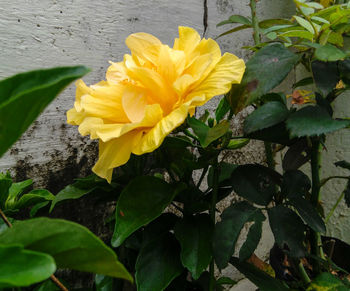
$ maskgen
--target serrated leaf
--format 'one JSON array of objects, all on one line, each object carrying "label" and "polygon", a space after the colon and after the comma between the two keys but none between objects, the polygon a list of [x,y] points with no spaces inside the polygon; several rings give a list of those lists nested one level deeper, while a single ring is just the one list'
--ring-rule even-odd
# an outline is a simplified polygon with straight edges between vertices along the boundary
[{"label": "serrated leaf", "polygon": [[180,259],[180,248],[177,241],[170,233],[166,233],[157,239],[153,240],[142,248],[138,256],[135,268],[136,268],[136,274],[135,274],[137,289],[139,291],[160,291],[165,289],[171,282],[175,278],[180,275],[183,270]]},{"label": "serrated leaf", "polygon": [[282,162],[282,166],[284,171],[295,170],[299,169],[300,167],[310,160],[310,155],[311,151],[307,144],[306,140],[305,138],[299,140],[292,144],[291,144],[284,157]]},{"label": "serrated leaf", "polygon": [[219,269],[225,268],[234,252],[236,243],[240,233],[242,229],[246,222],[250,221],[251,217],[260,210],[256,208],[245,201],[234,204],[229,207],[225,209],[221,216],[221,221],[216,224],[215,229],[213,243],[213,248],[215,261]]},{"label": "serrated leaf", "polygon": [[244,261],[250,258],[256,249],[260,241],[262,234],[262,228],[263,222],[266,218],[265,217],[261,211],[257,211],[250,219],[253,223],[250,227],[245,241],[240,249],[239,254],[239,260]]},{"label": "serrated leaf", "polygon": [[4,245],[0,245],[0,288],[11,287],[29,286],[30,285],[44,280],[50,277],[55,272],[56,268],[54,259],[49,255],[34,251],[23,249],[23,246],[12,244],[8,244]]},{"label": "serrated leaf", "polygon": [[290,204],[295,208],[300,216],[308,226],[312,228],[315,232],[325,233],[326,231],[326,227],[324,222],[316,210],[309,201],[301,197],[294,197],[290,199],[289,200]]},{"label": "serrated leaf", "polygon": [[102,241],[86,228],[78,224],[60,219],[37,218],[27,220],[14,223],[12,228],[9,228],[0,234],[0,240],[2,244],[20,244],[29,250],[41,252],[51,255],[55,260],[57,267],[102,274],[114,277],[126,279],[132,281],[132,277],[118,260],[116,255],[113,250],[106,246]]},{"label": "serrated leaf", "polygon": [[347,56],[348,55],[341,50],[334,46],[330,44],[326,44],[320,47],[315,50],[315,58],[321,61],[328,62],[332,62],[345,59]]},{"label": "serrated leaf", "polygon": [[305,253],[305,249],[303,245],[303,242],[305,238],[305,227],[302,221],[296,213],[290,209],[285,207],[281,205],[268,209],[269,220],[271,229],[275,238],[276,243],[283,249],[287,245],[290,252],[293,257],[303,257]]},{"label": "serrated leaf", "polygon": [[246,118],[244,122],[244,130],[245,134],[249,134],[253,132],[267,128],[277,124],[285,120],[289,116],[289,111],[285,104],[277,101],[273,101],[265,104],[257,109]]},{"label": "serrated leaf", "polygon": [[229,122],[225,120],[221,122],[213,127],[209,127],[204,123],[192,117],[191,117],[187,119],[188,123],[198,138],[202,147],[204,147],[204,148],[208,146],[214,141],[226,134],[229,129]]},{"label": "serrated leaf", "polygon": [[228,20],[223,21],[218,24],[217,23],[217,27],[227,24],[233,24],[238,23],[247,25],[251,25],[251,21],[247,18],[241,15],[231,15]]},{"label": "serrated leaf", "polygon": [[142,176],[134,179],[124,188],[118,200],[116,208],[116,220],[115,227],[112,239],[112,245],[115,247],[119,247],[128,236],[141,227],[147,224],[162,214],[164,210],[171,202],[177,193],[170,184],[161,179],[150,176]]},{"label": "serrated leaf", "polygon": [[75,67],[65,67],[34,71],[22,73],[0,81],[0,158],[25,131],[45,108],[67,85],[76,79],[81,77],[89,71],[86,67],[80,66]]},{"label": "serrated leaf", "polygon": [[242,80],[241,84],[233,84],[232,88],[228,97],[231,107],[234,112],[237,112],[237,108],[241,110],[242,104],[248,105],[255,102],[259,98],[267,93],[281,83],[299,60],[299,56],[289,51],[283,44],[276,43],[274,44],[265,46],[256,53],[246,64],[246,70]]},{"label": "serrated leaf", "polygon": [[290,136],[292,137],[313,136],[317,136],[344,128],[350,125],[350,120],[336,120],[332,119],[328,112],[323,108],[317,105],[315,106],[308,106],[301,109],[290,115],[286,122],[287,127],[290,131]]},{"label": "serrated leaf", "polygon": [[214,226],[208,214],[200,214],[193,217],[185,217],[176,224],[174,229],[175,235],[181,246],[181,259],[182,263],[191,273],[194,279],[197,280],[210,263],[212,256],[212,237]]},{"label": "serrated leaf", "polygon": [[230,263],[234,266],[246,277],[252,282],[262,291],[286,291],[290,290],[289,288],[285,287],[285,286],[281,281],[277,279],[272,277],[266,273],[261,270],[257,268],[253,265],[249,263],[245,262],[241,262],[238,258],[233,257],[230,259]]}]

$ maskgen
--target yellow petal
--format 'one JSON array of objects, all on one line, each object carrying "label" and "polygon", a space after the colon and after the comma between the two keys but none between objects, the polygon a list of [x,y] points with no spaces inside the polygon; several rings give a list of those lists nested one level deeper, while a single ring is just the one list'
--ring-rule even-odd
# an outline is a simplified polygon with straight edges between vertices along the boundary
[{"label": "yellow petal", "polygon": [[133,54],[140,58],[147,60],[153,63],[156,63],[158,58],[159,49],[162,44],[159,39],[147,33],[143,33],[142,32],[138,33],[132,34],[126,38],[126,44],[129,48],[132,53]]},{"label": "yellow petal", "polygon": [[78,125],[84,120],[85,116],[86,115],[80,112],[77,112],[75,108],[73,108],[67,111],[67,123],[73,125]]},{"label": "yellow petal", "polygon": [[192,52],[200,42],[200,36],[197,31],[192,28],[188,27],[179,26],[178,31],[179,29],[179,38],[174,40],[176,41],[175,42],[173,48],[177,50],[181,50],[188,54]]},{"label": "yellow petal", "polygon": [[226,93],[230,90],[232,83],[240,83],[244,73],[245,69],[245,65],[243,60],[239,59],[234,55],[229,53],[225,53],[215,67],[210,73],[206,79],[205,79],[187,96],[186,101],[190,100],[196,96],[205,95],[206,97],[204,103],[197,103],[196,106],[199,106],[203,104],[213,97],[219,95]]},{"label": "yellow petal", "polygon": [[105,143],[101,141],[99,143],[99,158],[92,170],[99,176],[106,179],[110,184],[112,177],[113,169],[124,164],[129,160],[132,149],[134,145],[138,143],[142,133],[141,131],[133,131],[118,138],[109,141]]},{"label": "yellow petal", "polygon": [[145,116],[146,104],[146,98],[143,91],[134,86],[127,86],[123,94],[122,101],[123,108],[125,113],[132,123],[136,123],[141,121],[144,117]]}]

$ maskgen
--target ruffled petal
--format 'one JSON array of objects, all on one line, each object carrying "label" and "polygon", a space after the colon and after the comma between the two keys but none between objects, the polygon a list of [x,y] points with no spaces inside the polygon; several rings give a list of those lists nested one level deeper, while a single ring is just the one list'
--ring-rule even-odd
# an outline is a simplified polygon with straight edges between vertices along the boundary
[{"label": "ruffled petal", "polygon": [[99,158],[92,170],[99,176],[106,179],[110,184],[112,177],[113,169],[120,166],[124,164],[129,160],[132,149],[134,145],[138,143],[142,133],[141,131],[133,131],[118,138],[116,138],[105,143],[101,141],[99,143]]}]

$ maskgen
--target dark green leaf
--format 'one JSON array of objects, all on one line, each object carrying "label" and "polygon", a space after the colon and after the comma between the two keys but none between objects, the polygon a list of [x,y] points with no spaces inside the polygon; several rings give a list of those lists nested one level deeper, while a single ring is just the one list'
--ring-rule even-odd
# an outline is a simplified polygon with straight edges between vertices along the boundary
[{"label": "dark green leaf", "polygon": [[[50,280],[46,280],[34,289],[34,291],[59,291],[61,290],[54,282]],[[66,286],[65,283],[64,285]]]},{"label": "dark green leaf", "polygon": [[16,75],[0,81],[0,158],[7,150],[25,131],[45,108],[67,85],[76,79],[81,77],[89,71],[86,67],[80,66],[76,67],[65,67],[34,71]]},{"label": "dark green leaf", "polygon": [[245,119],[244,126],[244,132],[247,134],[270,127],[279,123],[285,120],[289,116],[289,111],[285,104],[277,101],[273,101],[265,104],[257,109]]},{"label": "dark green leaf", "polygon": [[326,45],[320,47],[315,50],[315,58],[319,60],[320,61],[328,62],[332,62],[344,59],[348,55],[341,50],[334,46],[330,44],[326,44]]},{"label": "dark green leaf", "polygon": [[301,109],[290,115],[286,122],[287,127],[290,131],[290,136],[292,137],[313,136],[317,136],[344,128],[350,125],[350,120],[334,120],[325,109],[317,105],[315,106],[308,106]]},{"label": "dark green leaf", "polygon": [[221,121],[225,115],[229,112],[230,108],[230,105],[226,98],[227,97],[223,97],[220,102],[215,112],[215,117],[217,122]]},{"label": "dark green leaf", "polygon": [[[23,286],[27,286],[44,280],[50,277],[56,271],[56,266],[53,258],[49,255],[42,253],[24,249],[19,245],[13,245],[7,244],[5,245],[0,245],[0,288]],[[4,242],[0,240],[2,244]]]},{"label": "dark green leaf", "polygon": [[9,189],[9,194],[6,202],[5,203],[5,208],[10,208],[23,193],[24,191],[30,187],[33,183],[33,182],[31,179],[16,183],[13,183]]},{"label": "dark green leaf", "polygon": [[229,129],[229,122],[225,120],[223,121],[211,128],[202,122],[192,117],[191,117],[187,119],[188,123],[193,130],[194,132],[197,136],[201,144],[204,148],[214,141],[226,134]]},{"label": "dark green leaf", "polygon": [[260,99],[264,105],[264,103],[266,103],[274,101],[278,102],[282,102],[280,103],[287,105],[287,103],[286,96],[282,93],[269,93],[267,94],[262,96]]},{"label": "dark green leaf", "polygon": [[255,139],[285,145],[289,145],[293,143],[294,141],[290,138],[289,133],[289,131],[287,130],[285,122],[282,122],[271,127],[258,131],[252,133],[247,136],[248,137],[252,139]]},{"label": "dark green leaf", "polygon": [[[271,45],[266,46],[257,52],[246,64],[246,70],[242,80],[241,84],[234,84],[231,90],[230,99],[240,100],[246,95],[249,97],[242,102],[246,105],[253,103],[259,98],[267,93],[281,83],[297,63],[299,60],[299,56],[291,52],[281,44],[276,43]],[[231,106],[238,101],[230,101]]]},{"label": "dark green leaf", "polygon": [[191,272],[194,279],[197,280],[210,263],[212,256],[212,236],[214,228],[211,220],[208,214],[200,214],[193,217],[185,217],[176,224],[174,231],[175,231],[175,235],[181,246],[181,260],[183,265]]},{"label": "dark green leaf", "polygon": [[293,89],[300,87],[305,87],[303,86],[311,85],[313,82],[313,78],[311,77],[306,77],[308,78],[304,78],[300,80],[293,85]]},{"label": "dark green leaf", "polygon": [[30,209],[30,217],[33,218],[37,213],[40,209],[46,207],[49,203],[49,201],[44,201],[46,202],[42,202],[35,205]]},{"label": "dark green leaf", "polygon": [[346,59],[346,60],[338,62],[338,66],[340,74],[340,76],[344,83],[348,85],[350,84],[350,60],[348,59]]},{"label": "dark green leaf", "polygon": [[350,208],[350,180],[349,180],[346,185],[345,189],[344,190],[344,196],[345,202],[348,208],[349,206]]},{"label": "dark green leaf", "polygon": [[349,288],[345,286],[343,282],[338,278],[334,276],[330,273],[323,273],[319,275],[311,282],[311,283],[307,290],[308,291],[315,291],[319,290],[326,291],[349,291]]},{"label": "dark green leaf", "polygon": [[245,241],[240,249],[239,256],[240,261],[244,261],[250,258],[256,249],[260,241],[262,233],[262,226],[263,222],[266,218],[265,217],[261,211],[257,211],[254,215],[250,217],[250,219],[254,224],[250,226],[247,236]]},{"label": "dark green leaf", "polygon": [[138,177],[131,181],[124,189],[121,194],[117,203],[116,214],[116,222],[112,241],[112,245],[116,247],[120,246],[125,239],[136,230],[152,221],[159,216],[160,216],[163,211],[172,201],[176,194],[173,188],[169,184],[162,180],[151,176],[145,176],[141,177]]},{"label": "dark green leaf", "polygon": [[225,268],[234,252],[236,243],[240,233],[242,229],[246,222],[250,221],[255,214],[260,211],[260,210],[246,202],[239,202],[225,209],[221,216],[221,221],[216,224],[215,229],[213,243],[213,248],[215,261],[220,270],[221,269]]},{"label": "dark green leaf", "polygon": [[306,195],[306,193],[310,190],[311,186],[311,182],[307,175],[302,172],[298,170],[288,170],[283,176],[283,181],[281,189],[281,191],[284,195],[284,196],[289,198],[294,197],[302,197]]},{"label": "dark green leaf", "polygon": [[268,214],[269,218],[270,226],[275,238],[276,243],[283,249],[287,245],[292,256],[297,257],[303,257],[305,253],[305,249],[303,243],[305,236],[305,227],[303,223],[297,214],[292,210],[281,205],[268,209]]},{"label": "dark green leaf", "polygon": [[[275,190],[276,182],[272,174],[272,172],[265,167],[260,165],[241,165],[232,173],[231,180],[231,184],[235,192],[240,196],[250,201],[259,205],[268,205],[271,201]],[[274,175],[278,175],[276,172]]]},{"label": "dark green leaf", "polygon": [[[219,170],[220,168],[219,175],[219,184],[220,184],[224,181],[230,179],[231,176],[234,170],[237,169],[238,165],[233,164],[224,162],[221,162],[219,165]],[[212,188],[213,186],[213,169],[214,168],[210,167],[207,178],[207,182],[209,187]]]},{"label": "dark green leaf", "polygon": [[9,188],[10,188],[12,184],[12,180],[10,177],[6,177],[5,175],[0,174],[0,209],[5,209],[5,203],[8,197],[9,193]]},{"label": "dark green leaf", "polygon": [[164,140],[162,144],[163,147],[184,148],[193,145],[191,141],[188,137],[184,136],[167,136]]},{"label": "dark green leaf", "polygon": [[296,209],[300,216],[305,222],[308,226],[312,228],[315,232],[325,233],[326,232],[326,228],[325,224],[323,220],[320,216],[317,211],[312,205],[309,201],[301,197],[294,197],[290,199],[289,200],[290,204]]},{"label": "dark green leaf", "polygon": [[113,291],[113,278],[111,277],[106,276],[97,274],[96,273],[95,280],[96,291]]},{"label": "dark green leaf", "polygon": [[231,24],[238,23],[242,24],[251,25],[251,21],[247,18],[243,16],[239,15],[231,15],[228,20],[223,21],[216,25],[218,26],[216,27],[221,26],[227,24]]},{"label": "dark green leaf", "polygon": [[280,25],[290,25],[294,24],[289,20],[285,19],[267,19],[259,22],[259,27],[265,29],[273,26]]},{"label": "dark green leaf", "polygon": [[242,262],[238,259],[233,257],[230,259],[230,263],[234,266],[244,275],[260,289],[258,290],[265,291],[285,291],[290,290],[289,288],[284,285],[281,281],[270,276],[266,273],[257,268],[251,264],[244,262]]},{"label": "dark green leaf", "polygon": [[216,281],[216,285],[229,285],[233,286],[233,285],[237,284],[237,281],[235,281],[228,277],[221,277]]},{"label": "dark green leaf", "polygon": [[116,255],[113,250],[109,248],[97,237],[86,228],[78,224],[60,219],[38,218],[17,222],[10,228],[0,234],[0,241],[4,244],[21,244],[27,249],[47,253],[53,257],[58,267],[102,274],[114,277],[123,278],[132,281],[132,277],[118,260]]},{"label": "dark green leaf", "polygon": [[350,163],[344,160],[340,161],[339,161],[334,164],[338,167],[339,167],[349,170],[350,170]]},{"label": "dark green leaf", "polygon": [[305,137],[304,139],[297,140],[295,143],[291,144],[284,157],[282,162],[282,166],[284,171],[295,170],[299,169],[304,164],[309,161],[310,157],[310,149],[307,144]]},{"label": "dark green leaf", "polygon": [[152,241],[142,248],[137,259],[136,266],[136,274],[135,274],[137,289],[139,291],[160,291],[165,289],[173,279],[180,275],[183,269],[180,259],[180,248],[175,238],[168,232],[157,239]]},{"label": "dark green leaf", "polygon": [[335,88],[340,79],[337,63],[335,62],[329,62],[313,61],[312,64],[312,70],[315,83],[321,94],[325,97]]}]

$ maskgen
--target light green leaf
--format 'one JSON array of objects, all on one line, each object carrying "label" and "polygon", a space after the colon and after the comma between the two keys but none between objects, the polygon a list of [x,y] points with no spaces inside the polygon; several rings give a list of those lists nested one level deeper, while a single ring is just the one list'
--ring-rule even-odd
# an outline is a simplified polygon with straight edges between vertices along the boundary
[{"label": "light green leaf", "polygon": [[322,273],[315,278],[307,289],[307,291],[336,291],[349,291],[349,288],[344,285],[342,281],[338,278],[329,273]]},{"label": "light green leaf", "polygon": [[43,189],[35,189],[37,190],[33,190],[28,193],[21,196],[19,200],[17,201],[12,205],[11,204],[11,209],[21,209],[25,207],[29,207],[42,202],[49,201],[53,200],[55,197],[52,193],[47,190]]},{"label": "light green leaf", "polygon": [[81,77],[89,71],[86,67],[80,66],[75,67],[65,67],[41,70],[22,73],[0,81],[0,158],[10,147],[25,131],[45,108],[67,85],[76,79]]},{"label": "light green leaf", "polygon": [[316,34],[315,33],[314,29],[311,23],[303,18],[298,16],[293,16],[293,17],[299,24],[300,25],[306,29],[312,34]]},{"label": "light green leaf", "polygon": [[227,24],[233,24],[238,23],[247,25],[251,25],[251,21],[247,18],[243,16],[239,15],[231,15],[228,20],[223,21],[218,24],[217,23],[217,27]]},{"label": "light green leaf", "polygon": [[315,58],[321,61],[330,62],[332,62],[345,59],[347,56],[348,55],[341,50],[334,46],[330,44],[326,44],[326,45],[320,47],[316,49],[315,54]]},{"label": "light green leaf", "polygon": [[132,277],[118,260],[116,255],[113,250],[106,246],[102,241],[86,228],[78,224],[60,219],[37,218],[27,220],[14,223],[13,227],[6,230],[0,234],[0,240],[2,244],[20,244],[29,250],[41,252],[51,255],[55,260],[57,267],[62,268],[67,268],[82,271],[102,274],[114,277],[126,279],[132,281]]},{"label": "light green leaf", "polygon": [[[12,244],[8,244],[4,245],[0,245],[0,288],[26,286],[42,281],[50,277],[56,271],[56,266],[53,258],[49,255],[34,251],[23,249],[23,246]],[[0,240],[2,244],[4,242]]]},{"label": "light green leaf", "polygon": [[312,41],[314,37],[314,34],[309,32],[310,31],[298,30],[290,30],[292,31],[285,32],[279,35],[281,37],[293,37],[304,38],[309,40]]}]

